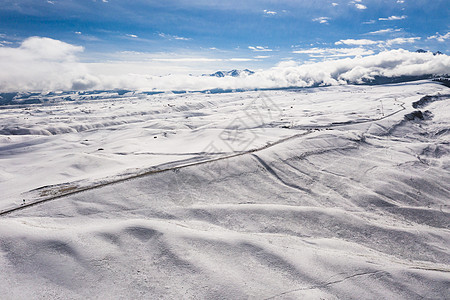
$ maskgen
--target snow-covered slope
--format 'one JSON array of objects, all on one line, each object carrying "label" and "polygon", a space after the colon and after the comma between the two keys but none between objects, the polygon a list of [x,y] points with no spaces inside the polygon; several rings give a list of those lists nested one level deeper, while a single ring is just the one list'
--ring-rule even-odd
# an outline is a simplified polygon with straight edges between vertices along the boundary
[{"label": "snow-covered slope", "polygon": [[[0,188],[3,195],[0,204],[1,209],[20,207],[25,198],[25,208],[0,216],[0,291],[6,299],[29,298],[122,298],[267,299],[445,299],[449,293],[450,274],[449,193],[450,189],[449,104],[448,88],[429,81],[380,86],[346,86],[283,91],[252,92],[208,95],[201,94],[140,96],[128,95],[112,100],[81,101],[2,108]],[[418,109],[423,112],[424,119],[403,117]],[[426,101],[415,109],[411,104],[427,95],[435,96]],[[51,200],[27,207],[32,201]]]}]

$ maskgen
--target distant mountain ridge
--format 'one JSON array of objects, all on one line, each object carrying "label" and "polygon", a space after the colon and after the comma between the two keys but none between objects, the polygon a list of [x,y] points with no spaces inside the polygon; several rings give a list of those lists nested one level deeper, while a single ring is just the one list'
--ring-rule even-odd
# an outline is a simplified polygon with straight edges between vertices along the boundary
[{"label": "distant mountain ridge", "polygon": [[222,77],[228,77],[226,76],[235,77],[241,77],[242,74],[249,75],[251,75],[255,73],[255,72],[248,69],[240,70],[234,69],[230,71],[218,71],[212,74],[204,74],[201,76],[206,76],[217,77],[221,78]]},{"label": "distant mountain ridge", "polygon": [[422,49],[419,49],[414,52],[419,53],[426,53],[430,52],[434,54],[432,55],[442,55],[443,53],[439,51],[433,52]]}]

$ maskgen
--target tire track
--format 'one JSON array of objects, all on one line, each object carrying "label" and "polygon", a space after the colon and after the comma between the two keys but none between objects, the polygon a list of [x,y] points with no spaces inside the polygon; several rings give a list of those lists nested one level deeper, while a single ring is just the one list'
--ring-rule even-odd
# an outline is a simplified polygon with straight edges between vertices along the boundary
[{"label": "tire track", "polygon": [[299,291],[311,290],[316,289],[325,288],[332,285],[340,283],[353,278],[355,277],[375,275],[380,273],[387,274],[387,272],[383,271],[372,271],[368,272],[362,272],[347,276],[342,279],[331,281],[325,282],[321,284],[311,285],[313,286],[299,288],[283,292],[279,294],[264,299],[264,300],[268,300],[277,298],[285,295]]}]

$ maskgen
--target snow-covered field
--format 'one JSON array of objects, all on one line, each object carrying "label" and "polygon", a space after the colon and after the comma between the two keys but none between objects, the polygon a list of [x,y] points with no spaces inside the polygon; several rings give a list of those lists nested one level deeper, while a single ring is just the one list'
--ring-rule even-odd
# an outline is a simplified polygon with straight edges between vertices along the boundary
[{"label": "snow-covered field", "polygon": [[[0,217],[0,291],[2,299],[157,299],[446,299],[450,294],[450,131],[450,94],[447,87],[430,80],[409,83],[375,86],[342,86],[289,90],[216,94],[193,93],[148,95],[141,93],[113,93],[34,96],[41,104],[18,103],[0,107],[0,211],[5,212]],[[415,110],[411,104],[427,95],[437,96]],[[404,116],[418,109],[423,112],[424,120]]]}]

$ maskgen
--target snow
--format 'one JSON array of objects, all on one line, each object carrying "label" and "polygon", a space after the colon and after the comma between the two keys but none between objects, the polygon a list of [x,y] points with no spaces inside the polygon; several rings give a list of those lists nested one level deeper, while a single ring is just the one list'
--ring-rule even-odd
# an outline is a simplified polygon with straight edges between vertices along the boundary
[{"label": "snow", "polygon": [[[449,213],[450,167],[448,89],[430,80],[378,86],[339,86],[292,90],[214,94],[191,93],[150,95],[131,93],[112,98],[106,94],[97,100],[55,98],[40,104],[20,104],[1,107],[0,148],[0,210],[23,208],[0,216],[0,291],[5,299],[81,298],[252,299],[445,299],[449,293]],[[438,96],[419,109],[431,111],[430,119],[407,120],[403,116],[414,111],[412,103],[427,95]],[[31,203],[44,200],[40,204],[27,207]]]}]

